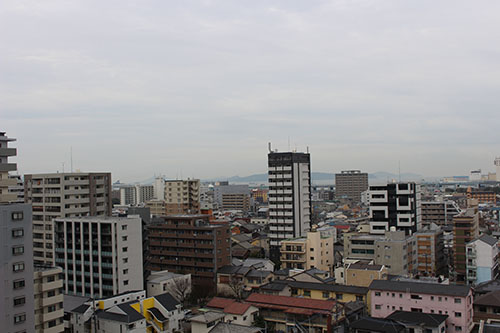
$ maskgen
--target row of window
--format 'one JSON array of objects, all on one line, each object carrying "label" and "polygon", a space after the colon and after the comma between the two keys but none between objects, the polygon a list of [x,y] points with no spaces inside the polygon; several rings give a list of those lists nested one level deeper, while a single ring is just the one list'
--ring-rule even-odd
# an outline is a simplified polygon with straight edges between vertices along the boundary
[{"label": "row of window", "polygon": [[[410,297],[412,299],[421,300],[422,298],[420,295],[416,294],[411,294]],[[461,298],[454,298],[454,303],[457,304],[461,304]],[[396,293],[391,293],[387,292],[386,295],[387,296],[391,295],[393,299],[394,298],[396,297]],[[381,295],[381,292],[375,292],[375,296],[378,297],[382,296]],[[443,297],[439,296],[438,297],[438,301],[441,302],[443,301]],[[435,300],[435,296],[430,296],[430,300],[433,301]],[[403,294],[401,293],[399,293],[399,298],[403,298]],[[444,297],[444,301],[448,301],[448,297]]]}]

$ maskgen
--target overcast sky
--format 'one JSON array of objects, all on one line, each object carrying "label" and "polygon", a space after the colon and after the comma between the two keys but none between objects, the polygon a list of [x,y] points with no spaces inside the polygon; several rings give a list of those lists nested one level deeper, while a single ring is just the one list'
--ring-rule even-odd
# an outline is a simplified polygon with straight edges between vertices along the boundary
[{"label": "overcast sky", "polygon": [[471,169],[481,168],[483,172],[494,171],[493,160],[500,152],[500,1],[415,0],[261,1],[134,1],[2,0],[0,4],[0,130],[17,139],[19,169],[21,173],[52,172],[69,169],[72,146],[74,169],[85,171],[112,171],[114,180],[139,181],[163,173],[169,178],[186,177],[208,178],[265,172],[267,167],[267,142],[282,151],[289,148],[304,151],[309,145],[313,171],[333,172],[353,168],[371,172],[380,171],[397,172],[399,160],[402,172],[413,172],[428,176],[467,175]]}]

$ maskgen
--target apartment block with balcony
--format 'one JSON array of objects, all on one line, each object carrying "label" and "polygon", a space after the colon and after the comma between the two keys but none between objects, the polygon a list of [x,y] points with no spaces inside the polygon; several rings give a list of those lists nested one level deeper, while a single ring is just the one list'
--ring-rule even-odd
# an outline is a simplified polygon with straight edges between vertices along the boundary
[{"label": "apartment block with balcony", "polygon": [[136,215],[130,215],[126,217],[90,217],[55,219],[55,263],[63,269],[65,294],[92,297],[106,297],[133,290],[143,290],[143,274],[142,227],[141,218]]},{"label": "apartment block with balcony", "polygon": [[498,243],[500,242],[495,238],[488,235],[484,235],[466,244],[467,275],[467,283],[475,285],[484,282],[497,279],[499,276],[499,256],[500,258]]},{"label": "apartment block with balcony", "polygon": [[222,183],[220,183],[214,187],[214,201],[217,205],[220,210],[240,210],[246,212],[250,210],[250,191],[248,185],[237,185]]},{"label": "apartment block with balcony", "polygon": [[54,259],[53,219],[70,217],[91,216],[111,216],[111,173],[54,173],[52,174],[29,174],[24,176],[25,202],[32,204],[33,214],[33,229],[34,263],[40,265],[53,265]]},{"label": "apartment block with balcony", "polygon": [[165,180],[164,185],[165,197],[166,215],[187,214],[200,214],[200,181],[196,179],[188,179],[186,180]]},{"label": "apartment block with balcony", "polygon": [[268,196],[269,208],[269,228],[270,248],[270,258],[275,261],[278,261],[280,256],[280,241],[293,238],[303,237],[310,228],[311,208],[311,187],[310,164],[310,153],[286,152],[277,152],[271,151],[268,155],[268,166],[269,188]]},{"label": "apartment block with balcony", "polygon": [[15,141],[16,139],[7,137],[5,132],[0,132],[0,202],[13,202],[17,201],[17,194],[13,193],[9,191],[9,187],[16,186],[17,182],[16,180],[9,176],[9,171],[14,171],[18,169],[16,163],[9,163],[8,158],[16,156],[17,152],[16,148],[9,147],[9,143]]},{"label": "apartment block with balcony", "polygon": [[467,193],[467,199],[475,199],[477,200],[479,204],[496,204],[496,193],[493,191],[489,191],[478,189],[473,189],[469,186],[467,189],[466,195]]},{"label": "apartment block with balcony", "polygon": [[461,282],[466,282],[467,278],[467,263],[466,244],[479,237],[479,214],[477,205],[473,204],[460,214],[455,216],[453,219],[453,243],[454,269],[456,277],[456,281]]},{"label": "apartment block with balcony", "polygon": [[64,332],[64,319],[63,298],[63,294],[61,291],[63,287],[63,281],[61,278],[62,272],[62,268],[58,267],[52,267],[36,266],[34,276],[34,288],[35,310],[35,333],[59,333]]},{"label": "apartment block with balcony", "polygon": [[315,268],[332,273],[334,265],[334,255],[333,248],[336,238],[336,229],[332,227],[324,227],[307,232],[306,237],[281,241],[280,255],[280,260],[282,264],[282,268],[297,269],[308,269]]},{"label": "apartment block with balcony", "polygon": [[403,230],[407,234],[413,233],[421,228],[421,214],[420,197],[421,199],[420,184],[411,183],[393,183],[382,186],[370,186],[369,190],[370,218],[370,233],[377,234],[383,234],[393,227],[397,230]]},{"label": "apartment block with balcony", "polygon": [[0,289],[0,319],[2,322],[2,332],[14,333],[15,332],[25,332],[30,333],[34,332],[35,323],[34,319],[33,276],[33,256],[31,210],[31,205],[15,203],[11,204],[5,203],[0,203],[0,281],[2,281],[2,286]]},{"label": "apartment block with balcony", "polygon": [[416,271],[425,276],[435,276],[445,274],[447,275],[448,271],[448,258],[445,257],[444,250],[444,243],[443,232],[440,228],[433,224],[431,229],[423,229],[414,234],[414,237],[416,241]]},{"label": "apartment block with balcony", "polygon": [[153,220],[148,226],[148,236],[149,244],[147,269],[151,271],[159,271],[166,270],[177,273],[191,274],[193,285],[204,286],[215,291],[217,283],[217,273],[220,268],[231,263],[230,239],[231,235],[229,224],[210,224],[208,215],[195,214],[191,215],[184,215],[171,215]]},{"label": "apartment block with balcony", "polygon": [[453,223],[453,216],[458,215],[461,211],[461,210],[455,201],[449,200],[444,201],[422,202],[421,206],[422,216],[422,226],[427,227],[433,223],[439,226],[450,225]]}]

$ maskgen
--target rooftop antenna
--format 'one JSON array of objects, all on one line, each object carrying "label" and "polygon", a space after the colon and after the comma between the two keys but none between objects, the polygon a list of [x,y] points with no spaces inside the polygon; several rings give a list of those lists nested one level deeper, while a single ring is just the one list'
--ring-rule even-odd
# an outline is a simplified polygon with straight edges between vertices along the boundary
[{"label": "rooftop antenna", "polygon": [[288,136],[288,151],[290,151],[290,136]]},{"label": "rooftop antenna", "polygon": [[309,146],[306,147],[306,152],[309,153]]},{"label": "rooftop antenna", "polygon": [[399,181],[401,184],[401,173],[400,160],[398,160],[398,167]]},{"label": "rooftop antenna", "polygon": [[71,169],[72,174],[73,172],[73,159],[72,150],[72,146],[70,146],[70,161],[71,165],[70,163]]},{"label": "rooftop antenna", "polygon": [[270,154],[272,151],[272,147],[271,142],[268,142],[268,148]]},{"label": "rooftop antenna", "polygon": [[65,162],[61,162],[62,164],[62,171],[64,174],[65,168],[64,170]]}]

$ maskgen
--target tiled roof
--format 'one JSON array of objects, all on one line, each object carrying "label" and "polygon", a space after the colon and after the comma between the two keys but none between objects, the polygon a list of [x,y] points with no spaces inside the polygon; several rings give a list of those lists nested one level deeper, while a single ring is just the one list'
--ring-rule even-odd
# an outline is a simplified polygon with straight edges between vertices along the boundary
[{"label": "tiled roof", "polygon": [[210,333],[225,333],[229,332],[234,333],[254,333],[263,332],[263,329],[261,328],[250,326],[246,326],[229,323],[225,323],[221,322],[216,325],[210,330]]},{"label": "tiled roof", "polygon": [[391,319],[401,323],[407,324],[413,326],[418,326],[422,324],[426,327],[431,327],[436,328],[440,326],[444,322],[445,322],[448,317],[448,315],[426,313],[418,312],[400,311],[396,311],[385,318],[387,319]]},{"label": "tiled roof", "polygon": [[358,320],[350,324],[350,329],[365,330],[372,332],[394,333],[401,332],[405,332],[405,327],[402,325],[395,322],[391,320],[379,318],[366,317]]},{"label": "tiled roof", "polygon": [[211,299],[206,306],[212,308],[224,309],[226,307],[231,304],[235,302],[235,300],[233,299],[219,297],[215,297]]},{"label": "tiled roof", "polygon": [[283,296],[270,295],[253,293],[245,301],[252,303],[256,303],[262,306],[269,305],[273,305],[282,306],[286,308],[293,308],[291,307],[308,309],[321,310],[331,312],[335,306],[336,302],[332,300],[320,300],[300,298],[295,297]]},{"label": "tiled roof", "polygon": [[451,284],[447,285],[435,283],[427,283],[398,281],[378,280],[373,280],[368,289],[373,290],[394,291],[415,293],[420,294],[424,294],[443,295],[464,297],[468,295],[471,289],[469,286]]},{"label": "tiled roof", "polygon": [[179,302],[169,293],[158,295],[153,297],[168,311],[172,311],[176,309]]},{"label": "tiled roof", "polygon": [[480,237],[479,236],[479,241],[480,240],[491,246],[494,246],[498,241],[497,239],[491,236],[485,234]]},{"label": "tiled roof", "polygon": [[357,294],[365,294],[368,292],[368,288],[364,287],[352,286],[336,284],[329,284],[312,282],[290,281],[282,281],[287,283],[290,286],[294,288],[308,289],[317,290],[337,292]]},{"label": "tiled roof", "polygon": [[496,290],[498,291],[493,291],[479,297],[474,301],[474,305],[480,305],[491,306],[500,307],[500,290]]},{"label": "tiled roof", "polygon": [[253,305],[246,303],[233,302],[233,303],[228,306],[225,308],[224,309],[224,313],[231,314],[242,315]]}]

